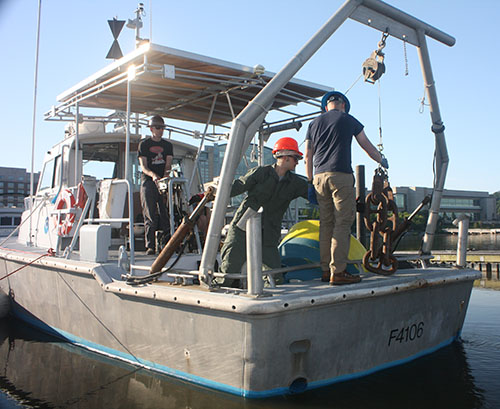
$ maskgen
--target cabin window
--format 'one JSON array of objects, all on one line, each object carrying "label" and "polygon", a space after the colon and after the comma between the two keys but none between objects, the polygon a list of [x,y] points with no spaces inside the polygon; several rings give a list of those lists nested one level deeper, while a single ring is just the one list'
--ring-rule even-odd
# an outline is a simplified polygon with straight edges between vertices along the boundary
[{"label": "cabin window", "polygon": [[[121,179],[125,177],[125,165],[124,161],[125,153],[125,144],[121,142],[108,143],[87,143],[82,146],[83,170],[83,175],[92,176],[99,180],[115,178]],[[140,186],[140,177],[139,168],[136,150],[138,145],[131,144],[130,148],[131,174],[134,186]]]},{"label": "cabin window", "polygon": [[56,173],[55,171],[57,166],[56,165],[59,161],[59,156],[51,159],[45,163],[40,178],[38,190],[41,191],[41,190],[53,188],[55,185],[56,177]]},{"label": "cabin window", "polygon": [[115,178],[119,177],[117,167],[119,160],[119,147],[118,143],[101,143],[97,144],[83,144],[83,173],[84,175],[96,177],[98,180]]}]

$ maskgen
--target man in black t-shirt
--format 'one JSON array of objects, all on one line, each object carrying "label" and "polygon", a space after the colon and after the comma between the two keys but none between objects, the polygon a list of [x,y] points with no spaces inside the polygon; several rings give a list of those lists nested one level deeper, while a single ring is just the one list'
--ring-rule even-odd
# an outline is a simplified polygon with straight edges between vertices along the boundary
[{"label": "man in black t-shirt", "polygon": [[[375,161],[388,168],[387,160],[368,139],[363,129],[363,125],[355,118],[349,114],[350,105],[346,96],[339,92],[331,91],[324,95],[322,102],[322,114],[310,123],[306,138],[305,156],[306,164],[306,175],[310,183],[313,183],[320,209],[320,251],[321,267],[323,272],[322,281],[329,281],[331,285],[348,284],[362,281],[359,276],[349,274],[346,270],[349,250],[351,226],[355,217],[355,198],[354,179],[351,163],[351,147],[353,135],[364,151]],[[314,181],[313,178],[313,164],[314,166]]]},{"label": "man in black t-shirt", "polygon": [[145,243],[147,250],[147,254],[155,254],[155,234],[157,230],[162,230],[165,234],[169,232],[169,219],[166,207],[163,198],[159,192],[156,183],[159,180],[170,173],[173,155],[173,148],[171,143],[162,138],[165,126],[164,119],[157,114],[151,118],[149,125],[152,135],[151,137],[141,141],[138,148],[139,161],[142,169],[140,194],[145,226]]}]

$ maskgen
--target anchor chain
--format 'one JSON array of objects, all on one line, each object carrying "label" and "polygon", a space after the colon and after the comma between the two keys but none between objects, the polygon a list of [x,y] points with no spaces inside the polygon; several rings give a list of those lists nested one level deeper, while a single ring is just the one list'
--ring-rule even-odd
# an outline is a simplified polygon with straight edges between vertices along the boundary
[{"label": "anchor chain", "polygon": [[392,243],[397,225],[398,215],[398,209],[394,199],[394,195],[389,183],[387,173],[382,167],[376,169],[373,180],[371,193],[366,197],[364,209],[364,219],[367,229],[371,232],[370,243],[370,248],[365,254],[363,258],[363,265],[367,270],[377,274],[386,275],[391,275],[397,270],[398,264],[397,260],[392,253]]}]

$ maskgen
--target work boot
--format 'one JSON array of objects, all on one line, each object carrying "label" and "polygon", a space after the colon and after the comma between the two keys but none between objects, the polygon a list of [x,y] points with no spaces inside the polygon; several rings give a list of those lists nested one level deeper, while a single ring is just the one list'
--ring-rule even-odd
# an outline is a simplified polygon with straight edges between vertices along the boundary
[{"label": "work boot", "polygon": [[350,284],[357,283],[361,281],[361,277],[358,275],[352,275],[346,271],[345,271],[338,273],[334,273],[331,278],[329,284],[332,285],[337,285]]},{"label": "work boot", "polygon": [[322,275],[321,280],[323,282],[329,282],[331,277],[331,275],[329,271],[324,271]]},{"label": "work boot", "polygon": [[151,248],[148,248],[146,252],[146,255],[153,255],[155,254],[155,250]]}]

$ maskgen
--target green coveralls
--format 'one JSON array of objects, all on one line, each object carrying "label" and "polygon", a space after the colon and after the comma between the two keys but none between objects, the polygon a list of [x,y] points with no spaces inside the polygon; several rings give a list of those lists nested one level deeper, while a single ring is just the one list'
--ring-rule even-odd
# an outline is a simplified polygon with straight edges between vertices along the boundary
[{"label": "green coveralls", "polygon": [[234,181],[231,190],[231,196],[235,196],[248,191],[247,197],[243,200],[235,214],[228,231],[221,253],[222,261],[220,271],[226,274],[231,273],[240,273],[242,267],[246,260],[246,232],[239,229],[236,225],[249,206],[256,211],[263,206],[262,221],[262,261],[268,268],[278,268],[282,265],[277,247],[281,236],[281,224],[283,216],[291,201],[300,196],[307,198],[308,185],[306,179],[288,171],[280,181],[273,165],[252,168],[246,175]]}]

